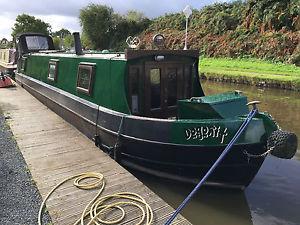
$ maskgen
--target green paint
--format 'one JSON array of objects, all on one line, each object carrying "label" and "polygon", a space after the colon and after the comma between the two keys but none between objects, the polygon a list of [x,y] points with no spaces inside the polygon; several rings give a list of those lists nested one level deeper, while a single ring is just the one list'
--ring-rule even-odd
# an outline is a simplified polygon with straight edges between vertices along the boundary
[{"label": "green paint", "polygon": [[[145,62],[154,62],[154,56],[146,56],[135,59],[129,61],[115,57],[110,58],[100,58],[105,54],[98,54],[99,57],[73,56],[75,55],[65,54],[61,55],[57,54],[45,55],[41,56],[40,54],[29,54],[22,56],[27,58],[26,63],[26,68],[25,72],[21,71],[27,75],[48,84],[89,101],[110,109],[128,114],[130,114],[127,98],[128,88],[128,69],[129,65],[136,65],[141,66],[140,74],[141,84],[141,96],[139,96],[141,102],[141,106],[144,106],[145,91],[144,87],[145,81]],[[76,91],[76,86],[78,67],[78,65],[83,62],[90,63],[95,63],[96,65],[94,81],[94,88],[91,96]],[[199,96],[204,96],[199,80],[198,71],[198,62],[196,58],[184,56],[166,55],[164,62],[181,62],[183,65],[187,63],[195,66],[193,73],[194,81],[193,85],[194,95]],[[54,59],[59,60],[56,82],[50,81],[47,78],[48,75],[49,61]],[[140,108],[142,116],[144,112],[144,107]],[[22,66],[20,62],[19,69]]]},{"label": "green paint", "polygon": [[[248,113],[249,113],[246,96],[243,96],[236,93],[226,93],[201,97],[194,100],[185,100],[179,101],[179,120],[174,122],[172,125],[171,136],[172,143],[190,145],[227,145],[233,137]],[[237,142],[239,144],[266,143],[268,137],[277,127],[269,116],[265,113],[258,113],[239,138]]]},{"label": "green paint", "polygon": [[[81,57],[62,57],[54,56],[27,55],[27,62],[25,74],[36,79],[58,88],[89,101],[114,110],[125,113],[130,114],[130,111],[127,104],[125,82],[126,76],[126,65],[127,61],[123,60],[109,59],[100,59]],[[89,96],[76,91],[76,86],[78,67],[81,62],[96,63],[96,70],[94,80],[93,96]],[[56,83],[47,80],[49,59],[55,59],[59,60],[58,67],[57,79]]]},{"label": "green paint", "polygon": [[230,118],[241,115],[247,114],[249,111],[247,105],[247,96],[242,96],[236,93],[223,93],[225,94],[220,94],[208,96],[205,96],[189,100],[182,100],[178,101],[178,115],[179,119],[215,119]]}]

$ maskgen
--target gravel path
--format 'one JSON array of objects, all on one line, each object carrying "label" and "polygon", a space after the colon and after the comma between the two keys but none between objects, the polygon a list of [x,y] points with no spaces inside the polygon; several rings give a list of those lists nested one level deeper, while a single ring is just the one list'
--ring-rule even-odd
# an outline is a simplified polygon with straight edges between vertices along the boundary
[{"label": "gravel path", "polygon": [[[37,219],[40,206],[42,199],[38,190],[36,187],[22,155],[17,145],[9,126],[6,121],[7,121],[0,109],[0,225],[34,225],[38,224]],[[47,213],[43,218],[43,224],[52,224],[49,216]]]}]

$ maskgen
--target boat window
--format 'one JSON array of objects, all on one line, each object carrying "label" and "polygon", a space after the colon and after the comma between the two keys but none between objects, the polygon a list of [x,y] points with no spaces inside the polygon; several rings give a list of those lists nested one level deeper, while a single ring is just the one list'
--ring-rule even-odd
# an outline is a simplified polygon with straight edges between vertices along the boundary
[{"label": "boat window", "polygon": [[150,70],[150,79],[151,97],[151,108],[160,108],[161,104],[161,69],[158,68],[154,68]]},{"label": "boat window", "polygon": [[93,84],[95,69],[96,65],[94,64],[86,64],[80,63],[82,64],[79,64],[77,76],[77,81],[76,90],[79,92],[86,94],[90,96],[92,95]]},{"label": "boat window", "polygon": [[59,61],[60,60],[56,60],[52,59],[49,61],[48,74],[47,79],[50,81],[55,83],[57,78],[58,65]]},{"label": "boat window", "polygon": [[172,106],[177,105],[177,69],[175,68],[168,68],[167,76],[168,80],[168,106]]},{"label": "boat window", "polygon": [[133,114],[139,114],[140,112],[140,98],[139,100],[140,92],[140,71],[141,71],[140,67],[136,66],[131,66],[129,72],[128,82],[129,86],[129,101],[131,108],[132,115]]},{"label": "boat window", "polygon": [[28,50],[48,50],[49,46],[48,47],[48,42],[47,37],[39,36],[27,36],[25,37]]}]

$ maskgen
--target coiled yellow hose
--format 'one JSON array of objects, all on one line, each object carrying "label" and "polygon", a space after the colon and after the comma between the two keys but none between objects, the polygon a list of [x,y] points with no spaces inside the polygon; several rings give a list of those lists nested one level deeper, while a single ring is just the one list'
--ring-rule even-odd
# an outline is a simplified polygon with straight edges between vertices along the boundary
[{"label": "coiled yellow hose", "polygon": [[[79,224],[84,225],[84,220],[88,220],[87,225],[96,224],[96,225],[105,224],[115,224],[119,223],[124,219],[126,214],[124,209],[122,208],[126,205],[130,205],[136,207],[142,212],[140,221],[135,225],[140,225],[145,222],[145,225],[150,225],[153,220],[153,213],[151,208],[141,196],[137,194],[128,192],[123,192],[110,195],[103,197],[99,197],[104,189],[105,185],[104,176],[99,173],[88,172],[90,173],[83,173],[72,176],[62,181],[55,186],[47,195],[42,203],[39,211],[38,222],[39,225],[42,225],[41,219],[43,209],[47,200],[56,189],[64,183],[70,180],[74,179],[74,185],[78,188],[87,190],[95,188],[100,187],[100,189],[96,196],[89,202],[83,211],[81,217],[73,224],[75,225]],[[104,220],[99,218],[112,210],[112,209],[116,209],[121,211],[121,216],[114,220]],[[96,178],[94,182],[86,184],[80,184],[81,180]],[[117,202],[113,202],[112,199],[117,199]],[[104,204],[105,202],[111,202],[113,203]],[[122,199],[122,201],[119,200]]]}]

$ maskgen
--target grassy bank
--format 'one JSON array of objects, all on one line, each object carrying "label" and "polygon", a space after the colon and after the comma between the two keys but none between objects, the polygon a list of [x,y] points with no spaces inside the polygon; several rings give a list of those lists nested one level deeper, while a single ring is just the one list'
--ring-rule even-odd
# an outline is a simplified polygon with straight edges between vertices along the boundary
[{"label": "grassy bank", "polygon": [[293,65],[287,65],[283,63],[272,63],[272,62],[255,59],[243,59],[221,58],[211,58],[201,57],[199,61],[199,72],[202,78],[221,81],[226,81],[230,82],[248,84],[252,85],[274,87],[295,90],[300,91],[300,68]]}]

